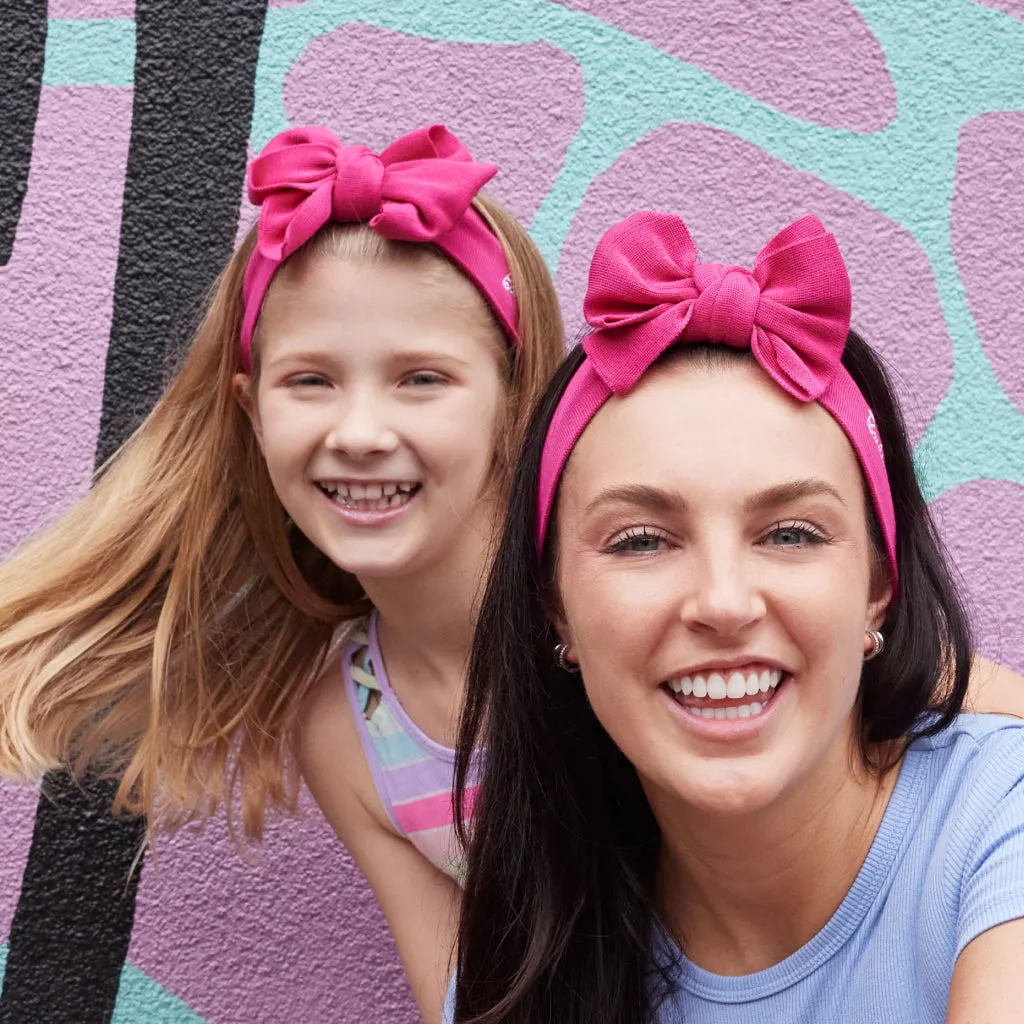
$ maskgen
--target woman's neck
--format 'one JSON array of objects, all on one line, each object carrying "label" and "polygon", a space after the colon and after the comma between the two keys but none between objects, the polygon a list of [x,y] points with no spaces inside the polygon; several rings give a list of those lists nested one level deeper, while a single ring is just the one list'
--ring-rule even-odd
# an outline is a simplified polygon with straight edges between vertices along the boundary
[{"label": "woman's neck", "polygon": [[667,926],[691,961],[715,974],[737,976],[764,970],[796,952],[827,924],[854,882],[881,823],[898,774],[898,767],[879,776],[865,769],[852,774],[848,750],[832,755],[845,763],[823,768],[816,779],[799,794],[781,798],[776,804],[748,816],[703,815],[674,805],[662,794],[648,794],[662,830],[663,840],[657,900]]}]

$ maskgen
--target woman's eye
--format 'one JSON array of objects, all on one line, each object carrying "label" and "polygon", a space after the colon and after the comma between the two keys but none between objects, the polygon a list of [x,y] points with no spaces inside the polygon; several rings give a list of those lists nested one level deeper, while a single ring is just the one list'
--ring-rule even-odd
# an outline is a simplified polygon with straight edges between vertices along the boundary
[{"label": "woman's eye", "polygon": [[769,543],[777,547],[799,547],[825,543],[827,539],[821,532],[807,523],[794,522],[776,524],[767,535]]},{"label": "woman's eye", "polygon": [[667,541],[663,535],[646,527],[640,527],[630,529],[617,536],[610,544],[606,550],[610,553],[645,554],[654,554],[663,547]]}]

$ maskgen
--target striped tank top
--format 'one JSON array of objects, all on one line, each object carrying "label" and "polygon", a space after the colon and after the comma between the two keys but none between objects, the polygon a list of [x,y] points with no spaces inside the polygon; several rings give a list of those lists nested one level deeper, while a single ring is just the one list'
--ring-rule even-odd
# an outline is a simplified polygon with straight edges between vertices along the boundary
[{"label": "striped tank top", "polygon": [[[387,678],[377,634],[377,613],[373,610],[365,622],[352,627],[342,653],[343,674],[354,716],[378,795],[392,824],[433,864],[462,886],[466,860],[454,833],[452,797],[455,751],[431,740],[415,724],[402,707]],[[467,805],[470,809],[477,790],[478,763],[474,758],[466,794]]]}]

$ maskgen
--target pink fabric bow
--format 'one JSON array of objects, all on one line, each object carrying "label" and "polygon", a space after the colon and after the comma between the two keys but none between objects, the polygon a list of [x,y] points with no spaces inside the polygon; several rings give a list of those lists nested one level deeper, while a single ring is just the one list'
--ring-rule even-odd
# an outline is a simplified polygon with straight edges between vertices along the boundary
[{"label": "pink fabric bow", "polygon": [[498,171],[494,165],[474,162],[467,148],[442,125],[433,125],[402,136],[378,156],[362,145],[345,146],[328,130],[316,127],[290,129],[277,136],[250,166],[248,194],[251,202],[262,205],[258,232],[260,252],[271,260],[285,260],[329,221],[366,222],[384,238],[429,242],[448,232],[465,213],[475,195]]},{"label": "pink fabric bow", "polygon": [[849,328],[851,291],[845,264],[834,239],[815,216],[805,216],[780,232],[757,256],[752,272],[736,266],[697,262],[697,252],[684,222],[676,215],[642,211],[613,226],[600,241],[593,258],[583,312],[595,331],[582,342],[586,357],[566,387],[551,418],[541,458],[537,494],[537,549],[541,556],[559,481],[569,455],[591,419],[612,396],[626,394],[664,351],[677,342],[711,342],[751,349],[758,363],[781,388],[800,401],[817,401],[842,427],[861,464],[886,545],[893,584],[898,578],[895,513],[874,414],[841,360]]},{"label": "pink fabric bow", "polygon": [[595,250],[584,308],[586,319],[596,331],[582,342],[599,375],[615,394],[629,390],[657,357],[675,341],[708,341],[751,349],[758,362],[786,391],[804,402],[820,397],[832,379],[844,348],[849,325],[851,301],[850,281],[836,242],[815,216],[807,215],[780,232],[758,253],[752,272],[737,266],[697,262],[697,250],[684,223],[677,215],[641,211],[610,229]]},{"label": "pink fabric bow", "polygon": [[470,204],[479,191],[497,172],[495,165],[475,162],[466,147],[443,125],[435,124],[401,136],[378,156],[362,145],[344,146],[331,131],[318,127],[292,128],[277,135],[249,167],[249,199],[260,206],[257,246],[249,260],[243,290],[245,308],[240,341],[244,369],[250,370],[252,337],[263,301],[277,268],[329,222],[365,223],[384,238],[436,245],[474,281],[512,341],[517,342],[517,313],[508,264],[501,244]]}]

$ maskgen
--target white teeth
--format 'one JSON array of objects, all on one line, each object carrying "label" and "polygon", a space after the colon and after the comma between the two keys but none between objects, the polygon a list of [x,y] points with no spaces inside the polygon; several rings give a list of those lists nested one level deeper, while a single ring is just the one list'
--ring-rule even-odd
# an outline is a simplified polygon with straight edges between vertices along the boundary
[{"label": "white teeth", "polygon": [[764,706],[762,703],[757,702],[753,702],[749,705],[751,717],[762,713]]},{"label": "white teeth", "polygon": [[710,708],[705,708],[701,710],[701,716],[706,719],[713,719],[715,716],[715,711]]},{"label": "white teeth", "polygon": [[726,709],[722,708],[714,708],[714,715],[715,719],[720,720],[724,720],[726,717]]},{"label": "white teeth", "polygon": [[675,693],[680,693],[682,690],[682,684],[679,680],[675,679],[671,679],[669,682],[669,686],[671,690]]},{"label": "white teeth", "polygon": [[379,500],[382,496],[382,487],[379,485],[375,485],[371,484],[366,486],[365,493],[366,498],[370,500]]},{"label": "white teeth", "polygon": [[769,670],[764,670],[761,674],[759,680],[759,686],[760,692],[765,693],[769,688],[771,674]]},{"label": "white teeth", "polygon": [[392,484],[388,484],[383,486],[382,490],[385,497],[390,497],[394,495],[398,490],[397,485]]},{"label": "white teeth", "polygon": [[708,694],[707,684],[704,677],[699,675],[693,679],[692,696],[699,698],[705,698]]},{"label": "white teeth", "polygon": [[726,719],[736,719],[738,716],[738,708],[734,706],[731,706],[724,709]]},{"label": "white teeth", "polygon": [[691,695],[693,691],[693,683],[690,677],[684,677],[681,684],[681,692],[685,695]]},{"label": "white teeth", "polygon": [[755,673],[750,673],[746,680],[745,689],[745,694],[751,696],[756,695],[760,690],[760,683],[759,676]]},{"label": "white teeth", "polygon": [[736,699],[742,697],[746,694],[746,682],[742,674],[738,672],[732,672],[728,679],[726,691],[726,696],[731,699]]},{"label": "white teeth", "polygon": [[691,706],[687,709],[696,717],[702,717],[701,709]]},{"label": "white teeth", "polygon": [[783,673],[779,670],[772,670],[770,674],[770,686],[775,689],[781,681]]},{"label": "white teeth", "polygon": [[750,716],[751,712],[751,706],[746,704],[740,706],[736,709],[738,718],[746,718]]},{"label": "white teeth", "polygon": [[710,699],[724,699],[727,694],[725,679],[720,673],[713,673],[709,675],[707,682],[707,694]]}]

